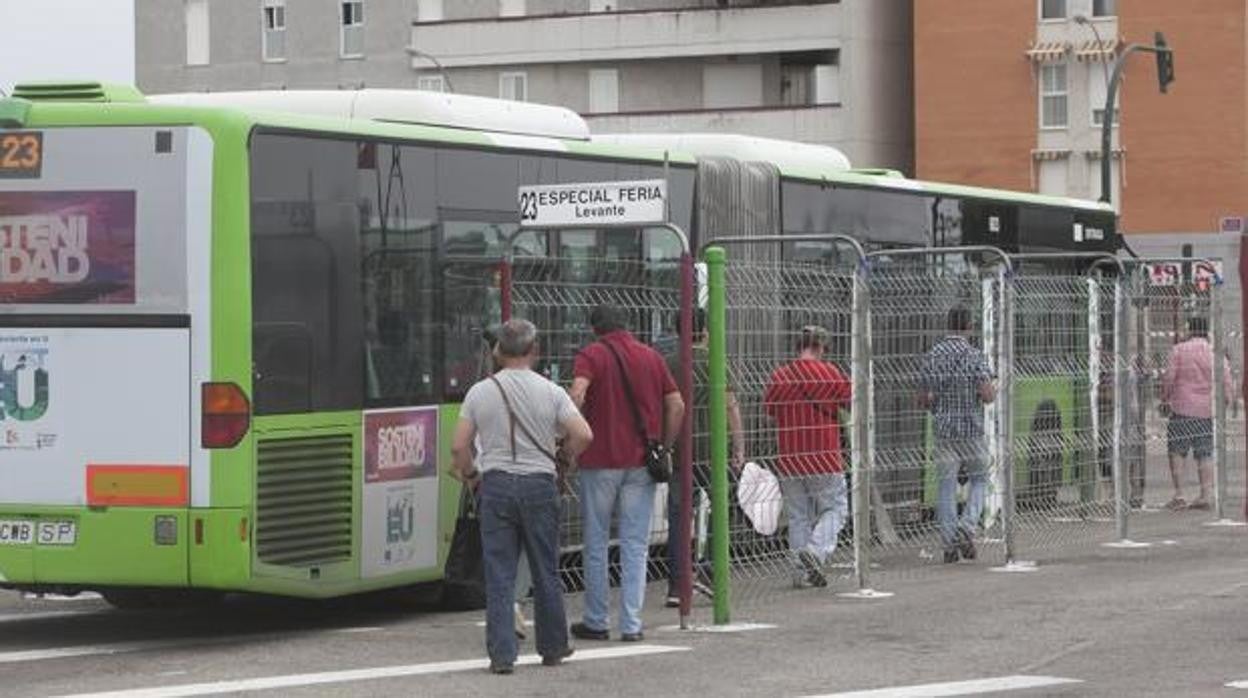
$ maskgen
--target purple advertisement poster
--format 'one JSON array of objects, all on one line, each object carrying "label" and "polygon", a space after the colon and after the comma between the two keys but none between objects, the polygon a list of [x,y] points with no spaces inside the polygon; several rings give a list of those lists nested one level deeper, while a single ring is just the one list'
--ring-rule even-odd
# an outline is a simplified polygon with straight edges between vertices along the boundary
[{"label": "purple advertisement poster", "polygon": [[437,446],[437,408],[414,408],[366,412],[364,417],[365,463],[365,484],[406,480],[435,475],[436,470]]},{"label": "purple advertisement poster", "polygon": [[0,192],[0,304],[135,304],[136,195],[134,191],[26,191],[22,192]]}]

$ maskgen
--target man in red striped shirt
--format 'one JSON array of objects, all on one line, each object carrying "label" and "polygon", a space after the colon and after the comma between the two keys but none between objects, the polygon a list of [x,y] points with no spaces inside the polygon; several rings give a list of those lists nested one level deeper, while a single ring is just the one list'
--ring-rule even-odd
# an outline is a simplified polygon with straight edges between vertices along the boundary
[{"label": "man in red striped shirt", "polygon": [[777,424],[779,455],[776,470],[788,512],[790,550],[796,559],[795,585],[826,586],[827,580],[822,569],[836,548],[839,535],[847,517],[848,505],[841,452],[838,410],[848,407],[851,396],[851,381],[833,364],[824,360],[828,332],[821,327],[807,326],[802,329],[798,344],[799,358],[774,370],[764,397],[764,410]]}]

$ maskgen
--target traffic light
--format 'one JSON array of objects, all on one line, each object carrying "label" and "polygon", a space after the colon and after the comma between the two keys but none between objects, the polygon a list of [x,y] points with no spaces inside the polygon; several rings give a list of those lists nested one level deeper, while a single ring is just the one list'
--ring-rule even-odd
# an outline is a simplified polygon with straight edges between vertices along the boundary
[{"label": "traffic light", "polygon": [[1155,35],[1155,53],[1156,57],[1159,87],[1162,93],[1166,93],[1168,85],[1174,80],[1174,63],[1173,52],[1169,49],[1164,36],[1159,30]]}]

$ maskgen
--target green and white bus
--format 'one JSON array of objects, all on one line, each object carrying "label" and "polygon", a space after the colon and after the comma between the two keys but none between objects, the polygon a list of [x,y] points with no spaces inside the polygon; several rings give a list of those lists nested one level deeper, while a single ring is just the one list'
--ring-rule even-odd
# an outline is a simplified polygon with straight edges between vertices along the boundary
[{"label": "green and white bus", "polygon": [[[500,312],[499,260],[508,241],[528,256],[646,259],[649,230],[518,231],[517,187],[532,184],[667,179],[670,220],[698,240],[701,230],[727,230],[718,217],[730,210],[764,211],[776,232],[850,232],[871,246],[993,244],[1008,250],[1117,249],[1114,212],[1092,203],[918,182],[887,171],[855,171],[833,150],[733,136],[594,138],[577,115],[562,109],[443,94],[394,91],[249,93],[147,97],[131,88],[89,83],[22,85],[0,103],[0,587],[34,591],[98,590],[117,605],[148,604],[221,590],[324,597],[440,580],[458,508],[460,486],[445,473],[457,402],[481,372],[477,332]],[[723,192],[751,178],[778,194],[762,202]],[[1105,231],[1099,239],[1071,240],[1075,224]]]}]

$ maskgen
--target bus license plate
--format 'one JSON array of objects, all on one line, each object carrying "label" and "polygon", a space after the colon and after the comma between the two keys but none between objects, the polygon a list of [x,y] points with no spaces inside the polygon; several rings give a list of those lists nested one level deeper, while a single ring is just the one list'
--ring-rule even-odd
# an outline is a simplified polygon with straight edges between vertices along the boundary
[{"label": "bus license plate", "polygon": [[37,528],[37,541],[39,545],[50,546],[67,546],[76,544],[76,523],[72,521],[40,521]]},{"label": "bus license plate", "polygon": [[35,539],[36,522],[25,520],[0,520],[0,545],[31,545]]}]

